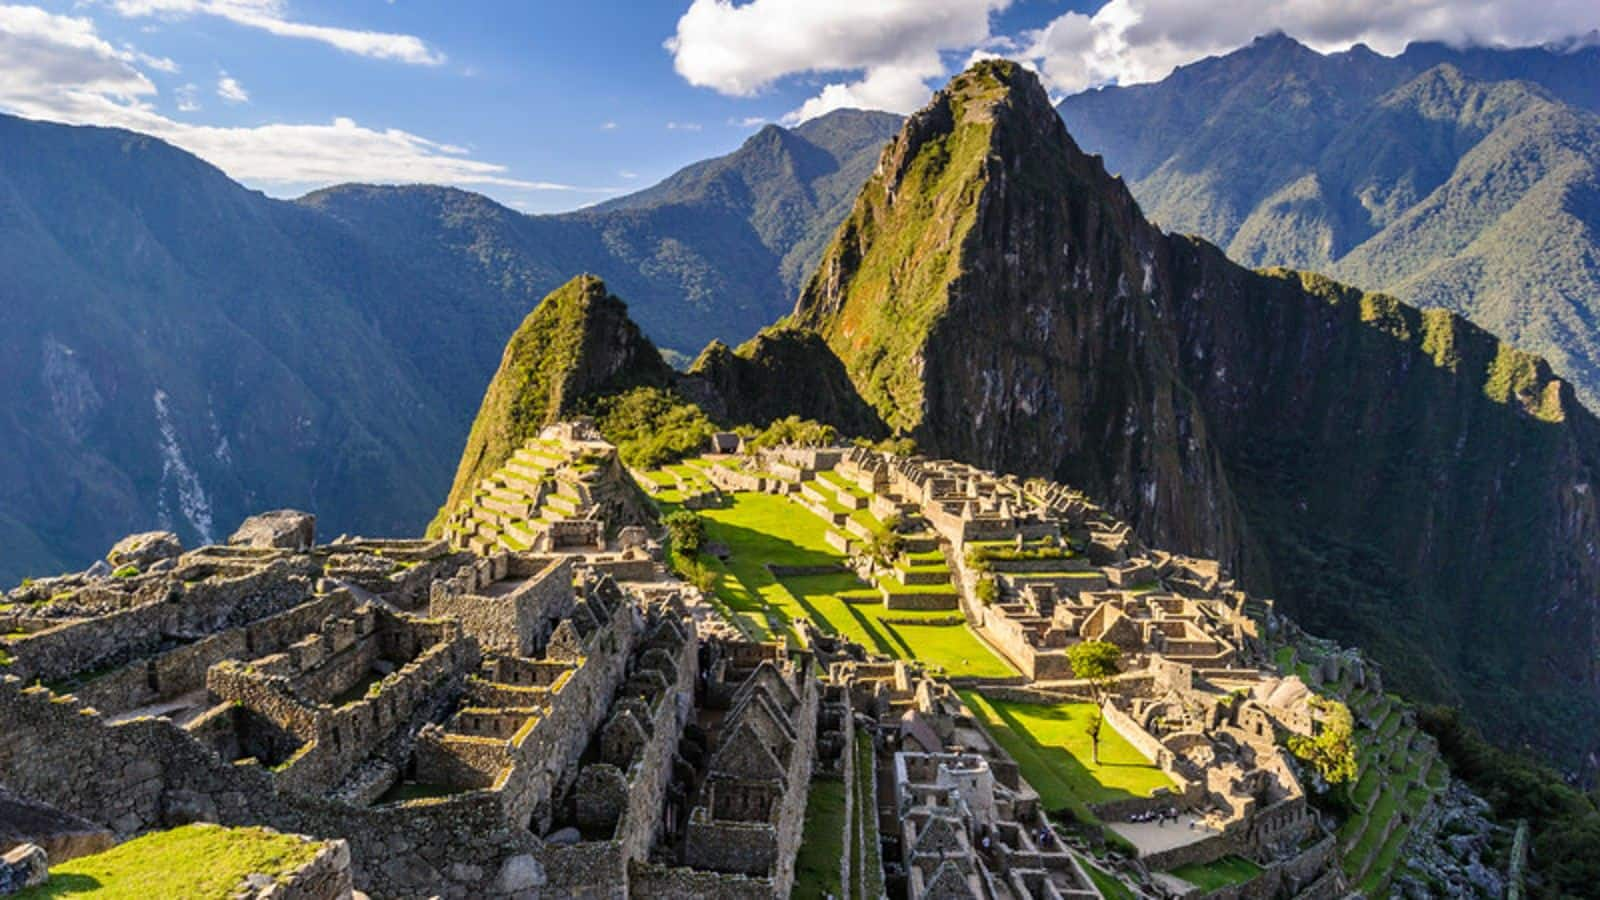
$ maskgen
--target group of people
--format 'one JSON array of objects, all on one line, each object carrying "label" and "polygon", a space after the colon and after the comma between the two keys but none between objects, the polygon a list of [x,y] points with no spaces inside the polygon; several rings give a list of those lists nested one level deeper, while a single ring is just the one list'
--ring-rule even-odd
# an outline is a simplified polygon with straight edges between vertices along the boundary
[{"label": "group of people", "polygon": [[1177,809],[1173,807],[1165,807],[1160,809],[1135,813],[1129,816],[1128,821],[1136,823],[1145,823],[1154,821],[1159,826],[1163,827],[1168,820],[1176,823],[1180,821],[1180,815]]}]

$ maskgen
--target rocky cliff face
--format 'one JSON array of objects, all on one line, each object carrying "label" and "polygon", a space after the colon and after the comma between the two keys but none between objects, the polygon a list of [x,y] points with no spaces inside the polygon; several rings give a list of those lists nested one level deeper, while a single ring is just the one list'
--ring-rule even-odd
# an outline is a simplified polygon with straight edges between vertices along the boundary
[{"label": "rocky cliff face", "polygon": [[792,414],[833,424],[845,435],[880,438],[887,431],[877,412],[862,400],[839,359],[816,333],[794,328],[776,327],[767,329],[735,349],[714,341],[701,352],[679,385],[683,393],[719,422],[763,424]]},{"label": "rocky cliff face", "polygon": [[1445,311],[1421,313],[1388,297],[1362,294],[1315,277],[1243,270],[1204,242],[1165,235],[1145,220],[1123,184],[1073,144],[1034,76],[1007,62],[983,62],[957,78],[890,145],[797,305],[795,321],[823,335],[859,390],[883,418],[933,452],[1012,472],[1049,475],[1083,486],[1156,542],[1227,560],[1255,591],[1273,594],[1310,628],[1363,643],[1388,665],[1398,686],[1425,698],[1462,701],[1501,738],[1526,728],[1560,752],[1594,745],[1598,523],[1590,486],[1600,458],[1600,428],[1545,365]]},{"label": "rocky cliff face", "polygon": [[1142,219],[1128,192],[1075,147],[1033,76],[1012,64],[990,61],[959,76],[918,113],[889,147],[796,307],[796,322],[817,329],[839,355],[864,396],[892,426],[914,435],[923,448],[1011,472],[1050,475],[1114,501],[1157,542],[1219,557],[1237,552],[1239,517],[1204,419],[1179,378],[1176,336],[1162,320],[1161,234]]},{"label": "rocky cliff face", "polygon": [[637,385],[669,385],[676,376],[628,314],[626,304],[608,292],[603,281],[592,275],[581,275],[551,293],[529,314],[510,339],[471,428],[444,511],[453,510],[470,495],[481,479],[504,463],[512,453],[545,426],[576,410],[580,402],[596,395],[618,392]]}]

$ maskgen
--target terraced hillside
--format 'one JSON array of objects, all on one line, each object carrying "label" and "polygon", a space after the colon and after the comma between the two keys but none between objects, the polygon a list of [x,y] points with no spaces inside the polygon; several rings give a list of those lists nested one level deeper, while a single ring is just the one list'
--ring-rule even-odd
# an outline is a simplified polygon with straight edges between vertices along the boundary
[{"label": "terraced hillside", "polygon": [[548,550],[564,543],[591,543],[608,529],[647,521],[651,516],[637,489],[622,468],[614,448],[601,442],[577,441],[543,436],[530,440],[512,452],[504,464],[479,481],[473,492],[446,519],[442,529],[455,545],[483,554],[501,550]]},{"label": "terraced hillside", "polygon": [[[1448,769],[1433,738],[1417,728],[1413,709],[1401,698],[1355,683],[1346,671],[1340,680],[1320,686],[1319,691],[1346,703],[1356,720],[1355,740],[1360,774],[1350,793],[1354,810],[1338,829],[1339,852],[1348,881],[1369,897],[1384,896],[1401,863],[1401,851],[1408,838],[1418,829],[1429,826],[1436,802],[1449,786]],[[1283,647],[1276,656],[1281,670],[1315,681],[1310,664],[1301,660],[1296,648]]]}]

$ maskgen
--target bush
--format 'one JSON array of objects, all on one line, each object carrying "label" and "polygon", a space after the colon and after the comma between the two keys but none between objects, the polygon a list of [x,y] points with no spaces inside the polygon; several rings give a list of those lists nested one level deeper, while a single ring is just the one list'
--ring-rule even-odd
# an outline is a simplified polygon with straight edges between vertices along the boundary
[{"label": "bush", "polygon": [[701,409],[671,391],[653,387],[642,387],[601,399],[594,411],[597,425],[604,436],[618,446],[619,455],[626,464],[640,469],[651,469],[674,463],[702,452],[717,429]]},{"label": "bush", "polygon": [[705,537],[705,525],[700,516],[689,510],[677,510],[664,517],[661,522],[667,529],[673,550],[687,559],[696,559],[703,546]]},{"label": "bush", "polygon": [[112,577],[118,579],[126,579],[134,577],[140,574],[140,570],[138,566],[133,564],[128,564],[115,569],[112,574]]},{"label": "bush", "polygon": [[989,575],[984,575],[977,580],[975,591],[976,598],[986,606],[991,605],[999,598],[999,586],[995,578]]},{"label": "bush", "polygon": [[785,418],[774,421],[758,434],[746,441],[747,445],[755,449],[765,449],[780,446],[824,447],[836,445],[839,436],[835,426],[791,415]]},{"label": "bush", "polygon": [[718,578],[718,572],[703,561],[696,558],[685,558],[680,564],[679,571],[683,578],[701,592],[708,595],[714,593]]}]

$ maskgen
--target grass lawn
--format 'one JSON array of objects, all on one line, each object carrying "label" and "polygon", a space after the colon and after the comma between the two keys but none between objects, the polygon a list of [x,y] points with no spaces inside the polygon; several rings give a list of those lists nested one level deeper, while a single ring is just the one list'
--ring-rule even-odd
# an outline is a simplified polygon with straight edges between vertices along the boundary
[{"label": "grass lawn", "polygon": [[847,604],[839,595],[868,588],[850,573],[774,578],[765,566],[822,566],[843,564],[844,557],[825,543],[826,522],[788,498],[759,493],[733,493],[725,507],[698,511],[706,523],[708,541],[725,544],[730,550],[726,564],[706,557],[719,574],[717,595],[750,631],[762,639],[797,639],[791,623],[807,616],[823,632],[842,634],[870,649],[897,658],[916,659],[958,675],[1005,677],[1017,674],[965,625],[888,624],[883,618],[941,620],[960,612],[888,611],[881,603]]},{"label": "grass lawn", "polygon": [[1086,858],[1079,856],[1078,861],[1094,884],[1106,900],[1135,900],[1135,894],[1121,880],[1099,868]]},{"label": "grass lawn", "polygon": [[[930,624],[961,615],[959,611],[890,611],[880,603],[847,603],[838,595],[861,588],[860,582],[852,575],[790,577],[784,582],[803,610],[821,630],[842,635],[861,644],[869,650],[900,659],[918,660],[952,674],[986,677],[1007,677],[1016,672],[964,624]],[[907,624],[918,619],[930,621],[927,625]]]},{"label": "grass lawn", "polygon": [[1000,744],[1017,760],[1024,778],[1038,791],[1047,809],[1068,808],[1082,816],[1081,806],[1154,793],[1155,789],[1174,786],[1169,777],[1108,725],[1101,728],[1100,764],[1093,763],[1091,740],[1087,732],[1093,705],[1087,703],[1031,704],[987,699],[976,691],[965,691],[961,694],[970,708]]},{"label": "grass lawn", "polygon": [[1260,866],[1249,860],[1236,856],[1229,856],[1208,864],[1192,864],[1173,869],[1170,873],[1206,891],[1210,891],[1247,882],[1258,876],[1262,870]]},{"label": "grass lawn", "polygon": [[796,858],[793,897],[818,899],[839,895],[840,862],[845,851],[845,798],[846,788],[843,779],[815,779],[811,784],[807,803],[802,843]]},{"label": "grass lawn", "polygon": [[145,835],[101,853],[53,865],[49,883],[13,895],[20,900],[66,897],[91,897],[102,900],[139,900],[156,897],[177,897],[205,900],[230,898],[246,876],[257,872],[274,876],[284,874],[312,860],[320,846],[292,836],[272,834],[260,828],[224,828],[213,825],[191,825],[172,830]]}]

